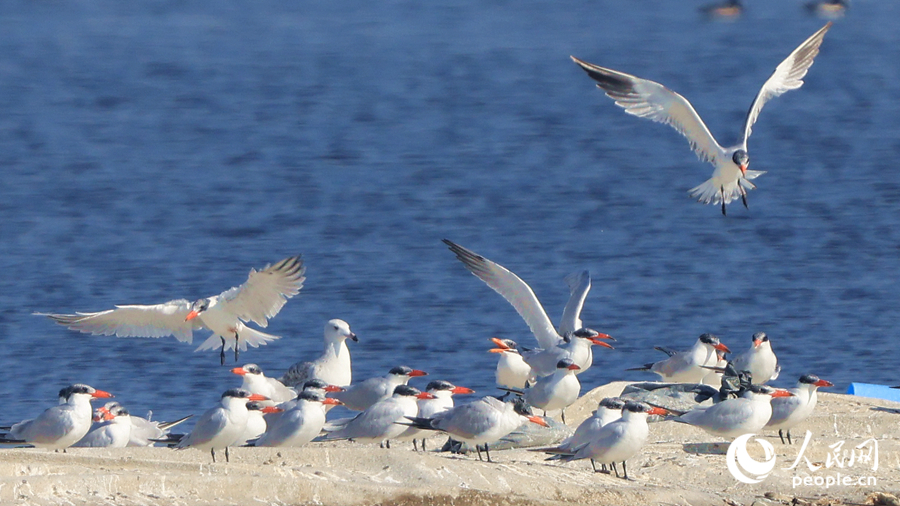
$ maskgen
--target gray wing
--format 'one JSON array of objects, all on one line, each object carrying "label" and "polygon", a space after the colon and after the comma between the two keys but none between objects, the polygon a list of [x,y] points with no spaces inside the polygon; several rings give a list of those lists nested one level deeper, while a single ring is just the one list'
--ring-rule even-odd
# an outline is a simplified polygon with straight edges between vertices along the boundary
[{"label": "gray wing", "polygon": [[444,238],[443,241],[457,257],[473,274],[506,299],[516,310],[525,321],[535,336],[541,348],[550,348],[559,342],[560,338],[546,312],[529,285],[509,270],[467,249]]},{"label": "gray wing", "polygon": [[723,148],[719,145],[691,104],[684,97],[660,84],[624,73],[594,65],[575,58],[570,57],[579,65],[597,82],[597,86],[605,91],[607,96],[613,99],[617,105],[625,109],[626,113],[670,125],[688,140],[693,150],[700,159],[716,164],[716,160],[725,155]]},{"label": "gray wing", "polygon": [[192,343],[192,330],[203,328],[199,319],[184,321],[190,310],[191,303],[183,298],[161,304],[151,305],[126,305],[118,306],[114,309],[93,313],[59,314],[35,313],[49,318],[59,324],[80,332],[98,335],[114,335],[118,337],[146,337],[157,338],[171,335],[183,342]]},{"label": "gray wing", "polygon": [[580,315],[586,298],[591,286],[591,280],[589,271],[585,270],[584,271],[576,272],[570,274],[564,278],[570,290],[570,297],[564,309],[562,317],[559,324],[558,330],[560,335],[567,335],[583,327],[582,321]]},{"label": "gray wing", "polygon": [[262,327],[267,327],[268,319],[276,316],[288,299],[298,294],[305,280],[305,267],[302,260],[298,255],[280,261],[273,265],[268,265],[259,272],[252,268],[245,284],[230,289],[220,295],[228,309],[244,321],[252,321]]},{"label": "gray wing", "polygon": [[753,125],[756,121],[761,110],[767,101],[788,91],[800,88],[803,84],[802,79],[807,73],[819,51],[824,35],[832,25],[832,21],[828,23],[805,41],[797,48],[782,62],[776,68],[774,72],[762,87],[751,106],[746,117],[743,135],[743,144],[746,148],[747,140],[751,134]]},{"label": "gray wing", "polygon": [[227,424],[225,409],[218,407],[209,410],[202,415],[197,421],[192,431],[179,442],[176,448],[182,448],[207,443],[221,431]]}]

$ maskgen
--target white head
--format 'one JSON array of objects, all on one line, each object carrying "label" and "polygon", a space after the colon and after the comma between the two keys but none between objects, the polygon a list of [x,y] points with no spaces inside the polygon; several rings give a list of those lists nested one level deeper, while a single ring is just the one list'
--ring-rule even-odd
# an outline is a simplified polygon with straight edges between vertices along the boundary
[{"label": "white head", "polygon": [[351,331],[348,323],[340,319],[332,319],[327,322],[324,327],[325,339],[333,341],[343,341],[349,338],[355,342],[359,342],[356,334]]}]

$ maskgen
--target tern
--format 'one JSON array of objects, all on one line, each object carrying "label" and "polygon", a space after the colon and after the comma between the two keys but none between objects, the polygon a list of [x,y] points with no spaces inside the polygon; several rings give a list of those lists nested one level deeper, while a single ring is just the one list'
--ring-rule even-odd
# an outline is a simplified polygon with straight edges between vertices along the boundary
[{"label": "tern", "polygon": [[[530,328],[541,348],[546,350],[569,343],[571,335],[580,330],[592,334],[594,338],[611,339],[608,335],[581,327],[580,315],[584,300],[590,287],[589,275],[586,280],[580,275],[567,278],[570,288],[570,299],[565,309],[559,328],[554,327],[544,308],[528,284],[509,270],[464,247],[445,239],[443,241],[469,271],[506,299],[516,310]],[[582,370],[588,368],[593,357],[588,353],[589,361],[582,366]],[[604,342],[605,347],[613,348]]]},{"label": "tern", "polygon": [[422,429],[443,431],[449,434],[455,439],[475,446],[479,460],[483,460],[481,454],[482,445],[486,453],[488,462],[492,462],[488,446],[506,436],[526,422],[531,422],[546,427],[548,423],[540,417],[531,415],[526,404],[520,398],[513,402],[505,402],[493,397],[484,397],[476,401],[454,407],[438,414],[431,418],[419,418],[408,416],[412,426]]},{"label": "tern", "polygon": [[817,55],[824,36],[833,23],[829,22],[795,49],[786,59],[777,66],[774,72],[764,84],[751,105],[744,122],[742,139],[739,144],[726,148],[721,146],[712,135],[689,101],[677,93],[656,82],[588,63],[572,56],[576,64],[580,65],[605,93],[629,114],[669,125],[688,139],[691,147],[701,160],[711,163],[715,168],[712,177],[702,184],[690,190],[690,195],[705,204],[721,204],[722,215],[726,214],[726,204],[739,197],[747,207],[747,191],[756,187],[751,181],[766,172],[749,170],[748,139],[760,112],[767,101],[788,91],[799,88],[803,85],[803,80]]},{"label": "tern", "polygon": [[268,405],[268,402],[253,401],[246,404],[248,415],[247,423],[243,432],[233,443],[232,446],[245,446],[256,440],[267,431],[267,421],[264,415],[277,413],[280,414],[284,411],[279,407]]},{"label": "tern", "polygon": [[[475,391],[466,387],[457,386],[447,381],[441,380],[435,380],[430,382],[426,387],[426,392],[431,394],[435,397],[428,399],[422,399],[417,401],[418,412],[416,416],[420,418],[430,418],[442,412],[454,407],[453,394],[471,394]],[[413,440],[414,451],[418,451],[416,440],[417,437],[422,437],[422,451],[425,451],[425,437],[421,436],[422,430],[411,426],[394,439],[402,441]]]},{"label": "tern", "polygon": [[360,442],[378,442],[390,448],[389,440],[394,438],[404,432],[408,428],[397,422],[404,422],[407,417],[414,417],[418,409],[416,400],[434,398],[432,394],[420,391],[413,387],[403,384],[396,386],[391,397],[378,401],[337,430],[330,432],[317,440],[325,441],[343,439],[348,439]]},{"label": "tern", "polygon": [[529,383],[534,381],[534,376],[530,366],[524,360],[515,341],[508,339],[490,338],[496,347],[489,350],[489,352],[501,354],[500,355],[495,373],[495,378],[497,386],[503,388],[520,390],[525,388]]},{"label": "tern", "polygon": [[128,410],[118,404],[109,408],[101,408],[95,411],[94,421],[100,423],[91,428],[89,432],[72,447],[98,447],[121,448],[128,446],[131,438],[132,424],[131,417]]},{"label": "tern", "polygon": [[716,366],[719,360],[717,352],[731,353],[728,347],[721,343],[717,337],[711,334],[706,333],[701,335],[689,351],[678,352],[659,347],[657,349],[668,354],[669,358],[658,362],[645,364],[641,367],[626,370],[649,370],[661,376],[664,381],[682,383],[700,383],[711,370],[704,367]]},{"label": "tern", "polygon": [[[564,440],[557,447],[532,449],[528,451],[540,451],[559,454],[551,457],[546,460],[558,460],[565,452],[582,447],[598,436],[600,429],[612,422],[621,418],[622,410],[626,404],[625,400],[615,397],[601,399],[597,409],[593,411],[592,416],[584,420],[576,429],[572,436]],[[594,472],[598,472],[594,459],[590,459]]]},{"label": "tern", "polygon": [[550,411],[561,410],[561,421],[565,423],[564,409],[576,401],[581,389],[580,382],[575,374],[580,367],[570,359],[566,358],[559,361],[556,366],[556,372],[549,376],[538,378],[535,384],[524,390],[522,394],[525,401],[531,406],[542,409],[545,415]]},{"label": "tern", "polygon": [[669,414],[667,410],[639,402],[627,402],[623,408],[621,418],[610,423],[601,428],[589,442],[579,447],[555,452],[561,455],[560,460],[567,461],[589,458],[595,461],[613,464],[620,460],[623,464],[624,479],[628,479],[625,461],[638,453],[645,443],[649,434],[649,427],[646,420],[649,415],[664,415]]},{"label": "tern", "polygon": [[314,361],[308,362],[298,362],[291,366],[281,379],[282,384],[295,388],[301,386],[307,381],[313,379],[320,379],[331,385],[344,386],[350,385],[352,381],[351,364],[349,349],[346,343],[346,338],[358,343],[358,336],[351,331],[348,323],[339,319],[331,319],[324,326],[324,350],[322,355]]},{"label": "tern", "polygon": [[295,390],[286,386],[277,379],[266,377],[259,366],[251,363],[240,367],[233,368],[231,372],[241,376],[243,380],[241,388],[250,392],[263,395],[269,398],[273,404],[288,401],[295,398],[298,394]]},{"label": "tern", "polygon": [[773,352],[769,338],[764,332],[758,332],[753,334],[751,347],[746,351],[734,357],[731,362],[736,371],[749,371],[751,375],[751,380],[753,383],[764,384],[777,378],[780,372],[781,368],[778,364],[777,358]]},{"label": "tern", "polygon": [[786,431],[788,443],[792,444],[790,429],[803,421],[811,415],[817,403],[817,390],[821,387],[830,387],[834,384],[815,375],[807,374],[800,377],[797,387],[788,390],[794,395],[788,397],[776,398],[772,399],[772,415],[765,427],[773,430],[777,429],[784,445],[784,431]]},{"label": "tern", "polygon": [[751,384],[742,397],[725,399],[711,406],[697,407],[675,418],[673,420],[696,426],[713,435],[730,438],[749,433],[756,433],[766,426],[772,415],[771,399],[792,396],[791,392],[762,385]]},{"label": "tern", "polygon": [[388,374],[383,377],[370,378],[348,387],[342,392],[334,392],[333,397],[341,401],[348,409],[362,411],[382,400],[390,398],[394,393],[397,386],[407,384],[411,377],[427,376],[426,372],[405,366],[398,366],[391,369]]},{"label": "tern", "polygon": [[[129,414],[126,420],[130,423],[129,438],[127,446],[138,447],[153,446],[157,440],[162,440],[170,432],[171,428],[177,426],[193,416],[189,415],[170,422],[162,422],[150,421],[148,412],[148,419]],[[119,408],[126,412],[129,412],[116,401],[110,401],[94,411],[94,421],[107,420],[109,414]],[[84,446],[99,446],[94,444],[88,444],[93,432],[99,427],[96,423],[87,435],[73,446],[77,447]],[[116,420],[118,424],[124,420]],[[125,418],[120,416],[116,418]]]},{"label": "tern", "polygon": [[326,421],[326,407],[340,405],[341,401],[325,397],[316,387],[302,390],[290,408],[286,410],[273,421],[269,422],[265,433],[255,442],[253,446],[272,447],[296,447],[305,445],[319,435]]},{"label": "tern", "polygon": [[214,463],[216,462],[215,449],[224,449],[226,462],[230,461],[228,447],[233,445],[244,432],[250,416],[247,407],[248,401],[264,401],[269,400],[264,395],[254,394],[242,389],[229,389],[221,395],[219,405],[208,410],[198,419],[192,431],[179,441],[175,449],[196,448],[202,450],[209,449]]},{"label": "tern", "polygon": [[199,299],[193,302],[185,299],[179,299],[156,305],[119,305],[114,309],[94,313],[54,314],[37,313],[73,330],[98,335],[114,335],[118,337],[157,337],[173,336],[180,341],[189,343],[193,342],[193,331],[205,328],[213,333],[199,348],[195,351],[221,349],[220,360],[224,366],[226,349],[234,349],[236,362],[240,351],[245,351],[248,346],[256,347],[281,338],[249,327],[244,323],[251,321],[264,328],[268,326],[268,320],[277,315],[288,299],[298,294],[303,285],[305,269],[300,256],[288,258],[257,271],[252,268],[245,283],[214,296]]},{"label": "tern", "polygon": [[6,438],[1,438],[0,442],[26,443],[38,448],[45,448],[57,450],[64,450],[79,441],[91,428],[92,412],[90,401],[96,398],[110,398],[113,394],[82,384],[75,384],[60,390],[59,397],[63,402],[47,409],[34,419],[22,421],[12,426]]}]

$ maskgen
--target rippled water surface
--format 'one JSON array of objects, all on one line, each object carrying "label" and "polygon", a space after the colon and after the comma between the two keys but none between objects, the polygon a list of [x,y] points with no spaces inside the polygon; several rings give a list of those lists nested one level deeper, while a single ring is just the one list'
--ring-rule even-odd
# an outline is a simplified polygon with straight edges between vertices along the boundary
[{"label": "rippled water surface", "polygon": [[111,391],[137,414],[151,408],[162,419],[201,411],[238,380],[210,353],[167,339],[120,339],[76,334],[30,313],[96,311],[121,303],[151,303],[216,294],[245,280],[248,270],[300,252],[308,268],[306,285],[267,328],[284,339],[243,355],[274,375],[320,351],[323,322],[335,316],[349,321],[362,340],[352,346],[356,378],[378,375],[401,363],[490,394],[496,356],[486,352],[492,335],[534,345],[529,330],[507,302],[466,271],[439,240],[447,237],[505,265],[530,283],[555,321],[569,295],[562,277],[577,269],[589,269],[595,281],[583,314],[586,325],[616,336],[616,350],[599,350],[594,368],[581,376],[586,388],[615,379],[650,379],[625,369],[660,357],[653,345],[687,348],[701,332],[713,332],[736,351],[749,347],[752,332],[767,331],[785,368],[779,384],[789,385],[805,371],[833,380],[842,391],[850,381],[896,383],[900,231],[900,33],[895,2],[860,2],[830,31],[802,89],[772,100],[762,113],[751,140],[752,169],[767,171],[749,197],[750,210],[732,203],[727,216],[686,196],[711,173],[672,129],[622,114],[569,59],[569,55],[659,81],[688,97],[723,144],[735,141],[749,103],[776,64],[825,22],[805,14],[799,2],[755,2],[741,19],[730,23],[708,22],[690,2],[455,1],[451,2],[289,3],[269,1],[39,2],[21,0],[0,4],[0,228],[0,365],[4,372],[2,422],[35,415],[67,384],[81,381]]}]

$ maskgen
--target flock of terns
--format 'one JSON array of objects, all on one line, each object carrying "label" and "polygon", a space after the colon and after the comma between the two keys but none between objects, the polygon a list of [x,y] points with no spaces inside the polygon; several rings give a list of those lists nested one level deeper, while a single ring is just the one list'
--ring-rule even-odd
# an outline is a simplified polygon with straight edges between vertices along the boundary
[{"label": "flock of terns", "polygon": [[[582,393],[578,376],[593,365],[593,346],[611,348],[612,336],[584,327],[580,315],[592,282],[586,270],[565,277],[571,294],[558,325],[554,325],[529,285],[508,269],[454,242],[443,240],[464,266],[513,305],[534,334],[539,347],[528,349],[511,340],[492,338],[499,358],[496,370],[497,386],[508,393],[500,398],[489,396],[455,406],[453,395],[475,393],[471,389],[440,380],[430,382],[423,392],[409,385],[410,379],[425,376],[427,372],[401,365],[391,368],[385,376],[353,382],[348,340],[359,341],[347,322],[336,318],[325,323],[323,353],[313,361],[296,363],[278,379],[266,376],[257,364],[245,364],[230,371],[242,378],[242,386],[224,391],[218,404],[198,417],[192,431],[180,436],[169,431],[188,417],[170,422],[155,422],[132,415],[114,400],[92,412],[91,399],[112,397],[110,393],[77,383],[59,391],[59,403],[34,418],[9,426],[0,441],[58,450],[73,446],[108,447],[166,445],[210,451],[214,463],[217,450],[224,450],[226,462],[232,446],[296,447],[313,442],[347,439],[390,446],[390,441],[413,441],[414,449],[425,448],[425,434],[437,430],[491,458],[489,445],[504,439],[528,422],[547,427],[547,413],[559,411],[564,424],[566,410]],[[588,459],[605,467],[620,462],[626,479],[625,461],[637,453],[649,437],[648,416],[655,415],[702,428],[710,434],[728,438],[769,428],[790,439],[790,429],[807,418],[815,407],[817,389],[832,384],[813,375],[804,375],[794,390],[775,389],[764,384],[778,377],[780,369],[768,336],[761,332],[753,334],[751,347],[728,361],[729,348],[711,334],[702,334],[686,352],[659,347],[665,359],[631,369],[656,373],[665,384],[692,383],[699,397],[712,397],[713,403],[682,412],[624,398],[604,398],[592,416],[579,425],[573,436],[552,447],[535,449],[563,461]],[[95,334],[125,336],[173,336],[190,343],[193,330],[204,328],[214,332],[198,349],[208,349],[216,342],[224,359],[226,349],[243,350],[280,338],[248,327],[244,322],[253,321],[264,327],[303,286],[306,270],[300,257],[291,257],[251,273],[245,283],[221,294],[191,302],[183,299],[155,305],[130,305],[96,313],[44,314],[49,318],[72,329]],[[360,413],[354,417],[326,420],[327,412],[338,404]],[[532,408],[542,409],[544,417],[533,415]]]},{"label": "flock of terns", "polygon": [[[532,415],[531,407],[563,414],[582,392],[578,376],[593,365],[593,346],[611,348],[612,337],[583,326],[580,314],[591,283],[587,270],[565,277],[571,296],[558,325],[554,325],[530,287],[511,271],[449,240],[443,241],[468,270],[509,301],[531,329],[539,346],[529,350],[510,340],[493,339],[499,357],[496,376],[498,386],[508,392],[502,399],[489,396],[455,406],[452,395],[474,392],[446,381],[431,381],[423,392],[407,384],[426,372],[400,365],[381,377],[353,383],[348,340],[359,340],[344,320],[334,319],[325,324],[323,353],[316,360],[294,364],[280,379],[266,377],[255,363],[231,369],[242,378],[242,386],[223,392],[219,404],[198,417],[191,433],[176,436],[168,431],[187,418],[164,424],[129,415],[127,409],[113,401],[92,412],[91,400],[113,395],[80,383],[60,390],[59,403],[32,419],[9,426],[1,441],[59,450],[72,446],[114,446],[166,444],[209,451],[215,463],[217,450],[224,450],[227,462],[231,446],[301,446],[311,442],[344,439],[385,444],[391,440],[417,440],[429,431],[440,431],[489,455],[489,445],[505,438],[528,422],[548,426],[546,418]],[[713,435],[728,438],[769,428],[790,439],[790,429],[808,417],[816,405],[816,390],[832,384],[813,375],[803,375],[794,390],[775,389],[764,384],[777,377],[780,369],[767,335],[756,333],[749,349],[728,361],[729,348],[712,335],[703,333],[687,352],[658,347],[667,358],[636,368],[658,374],[663,382],[692,384],[714,403],[681,412],[627,399],[609,398],[559,446],[536,449],[563,461],[590,459],[593,466],[622,463],[636,454],[649,437],[648,416],[655,415],[699,427]],[[180,299],[154,305],[126,305],[95,313],[43,314],[56,322],[79,332],[124,337],[173,337],[190,344],[195,330],[207,329],[211,334],[197,350],[219,350],[222,365],[231,349],[237,362],[240,352],[280,338],[247,325],[250,321],[263,328],[303,286],[306,270],[299,255],[250,272],[247,282],[217,295],[193,301]],[[808,38],[780,63],[754,99],[745,120],[739,144],[725,148],[716,141],[688,100],[658,83],[572,58],[627,113],[667,124],[686,137],[699,157],[715,166],[711,178],[690,191],[700,203],[725,205],[739,198],[747,206],[747,194],[762,171],[750,170],[747,142],[761,109],[769,99],[801,86],[831,22]],[[361,413],[351,418],[326,421],[326,412],[338,404]]]}]

